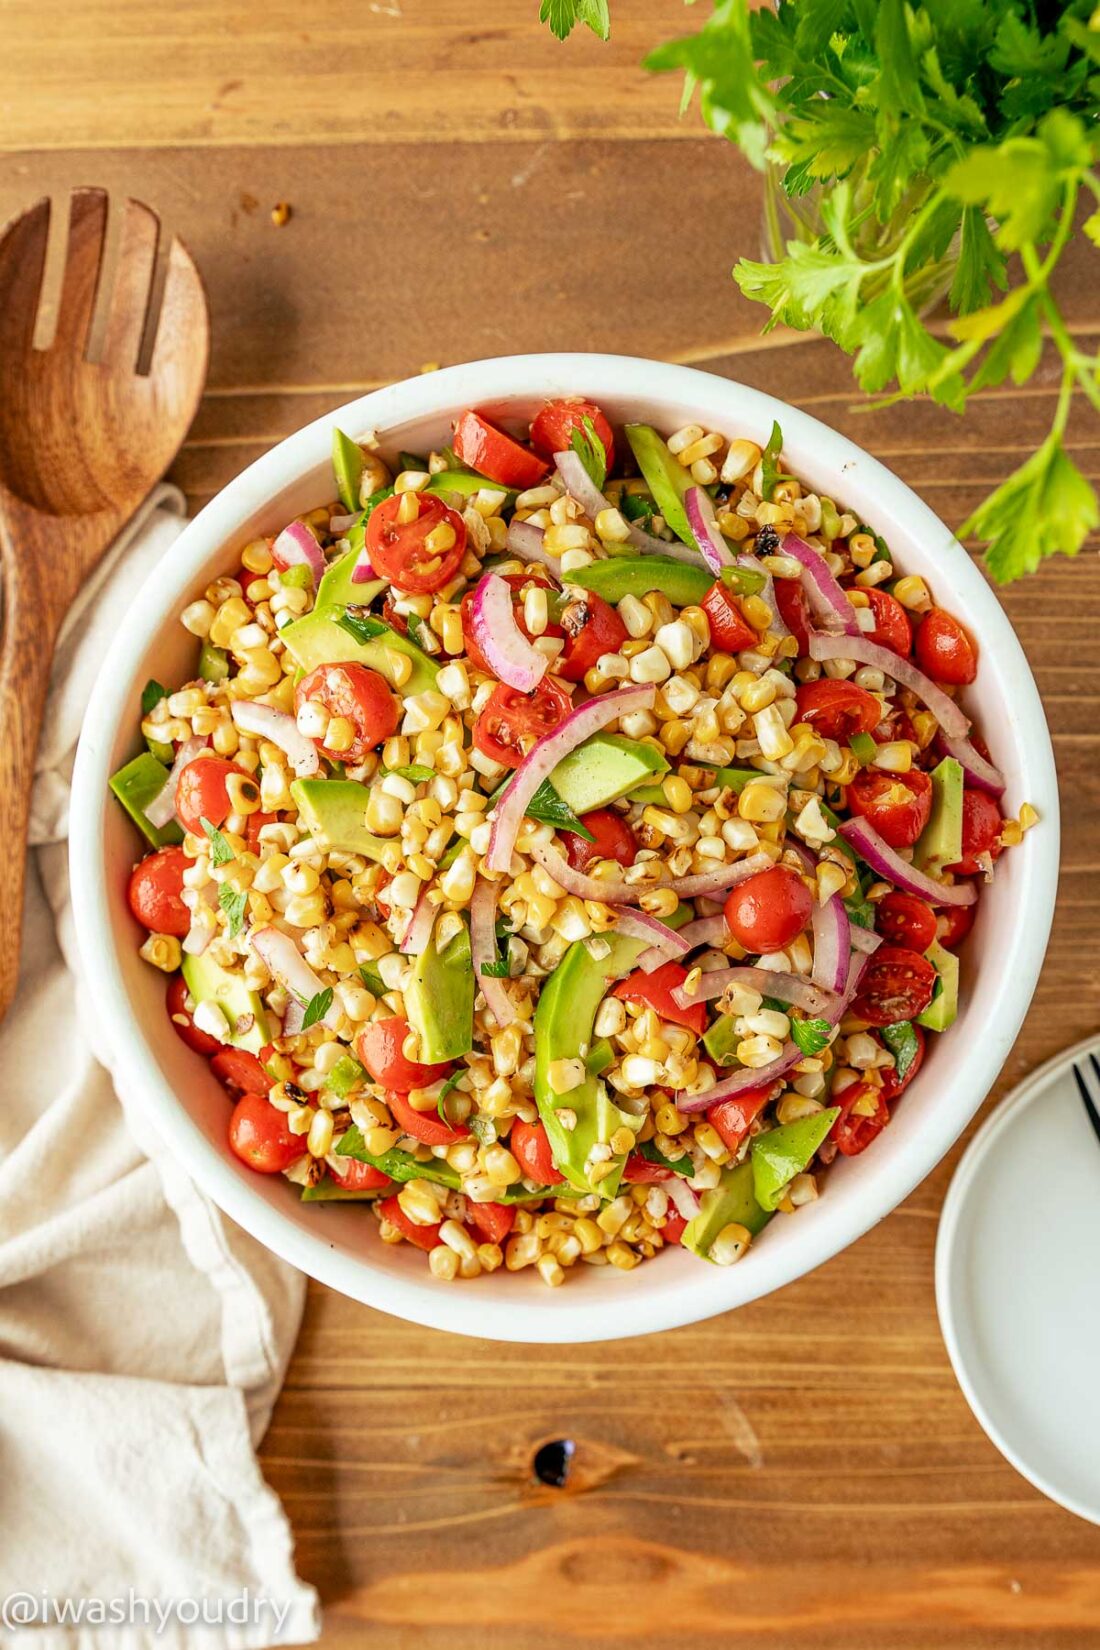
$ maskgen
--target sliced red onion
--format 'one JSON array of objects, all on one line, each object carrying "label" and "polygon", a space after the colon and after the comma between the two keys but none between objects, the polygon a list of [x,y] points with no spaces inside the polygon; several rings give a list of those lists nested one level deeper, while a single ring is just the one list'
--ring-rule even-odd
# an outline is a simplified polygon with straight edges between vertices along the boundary
[{"label": "sliced red onion", "polygon": [[470,906],[470,930],[472,959],[477,981],[485,997],[487,1005],[499,1029],[503,1029],[515,1020],[515,1009],[501,979],[481,972],[482,968],[495,962],[497,954],[495,928],[497,904],[497,885],[485,878],[478,876]]},{"label": "sliced red onion", "polygon": [[623,909],[616,913],[616,930],[630,937],[650,941],[649,949],[637,958],[637,967],[648,973],[671,959],[685,955],[689,948],[684,942],[681,934],[647,913]]},{"label": "sliced red onion", "polygon": [[971,724],[961,707],[914,664],[863,635],[839,637],[818,632],[811,634],[809,647],[810,657],[819,661],[838,658],[852,659],[879,670],[912,691],[936,717],[947,737],[965,738]]},{"label": "sliced red onion", "polygon": [[[249,943],[273,976],[293,997],[306,1004],[326,989],[321,979],[307,962],[289,935],[272,926],[250,931]],[[342,1011],[334,1000],[323,1019],[323,1024],[334,1030],[339,1023]]]},{"label": "sliced red onion", "polygon": [[669,1200],[683,1220],[690,1222],[698,1213],[700,1206],[699,1196],[682,1175],[675,1174],[663,1185]]},{"label": "sliced red onion", "polygon": [[508,551],[527,563],[535,563],[548,569],[553,575],[557,583],[561,578],[560,558],[554,558],[543,546],[544,530],[529,521],[518,521],[513,519],[508,528],[506,544]]},{"label": "sliced red onion", "polygon": [[403,954],[420,957],[426,949],[431,937],[437,908],[427,899],[427,884],[422,888],[399,943],[399,949]]},{"label": "sliced red onion", "polygon": [[296,997],[290,996],[282,1021],[282,1034],[287,1037],[295,1036],[302,1032],[304,1024],[306,1005]]},{"label": "sliced red onion", "polygon": [[764,853],[743,861],[718,867],[715,871],[656,884],[650,883],[629,884],[624,879],[598,878],[574,869],[552,845],[538,843],[532,850],[532,856],[566,892],[584,900],[593,900],[615,905],[636,904],[642,894],[658,886],[672,888],[682,899],[730,887],[761,870],[770,868],[772,862]]},{"label": "sliced red onion", "polygon": [[470,613],[473,636],[492,671],[502,683],[524,693],[534,692],[549,666],[549,658],[532,644],[523,633],[516,620],[510,587],[499,575],[491,573],[483,576],[475,588]]},{"label": "sliced red onion", "polygon": [[902,890],[915,895],[935,905],[966,906],[974,903],[979,895],[971,882],[946,886],[901,858],[864,817],[854,817],[840,825],[840,833],[876,872]]},{"label": "sliced red onion", "polygon": [[712,871],[672,879],[667,885],[685,900],[707,895],[730,888],[758,873],[770,868],[773,862],[766,854],[755,854],[744,860],[730,864],[725,864]]},{"label": "sliced red onion", "polygon": [[378,577],[371,562],[369,551],[364,547],[360,552],[353,567],[351,577],[351,584],[363,584],[372,582]]},{"label": "sliced red onion", "polygon": [[722,946],[729,937],[728,926],[722,913],[699,918],[677,931],[680,939],[685,942],[686,953],[704,946]]},{"label": "sliced red onion", "polygon": [[330,516],[329,527],[330,533],[338,536],[344,533],[358,521],[360,512],[347,513]]},{"label": "sliced red onion", "polygon": [[326,565],[319,543],[310,528],[300,521],[293,521],[276,538],[272,547],[272,554],[277,566],[287,568],[296,565],[307,565],[312,572],[315,589],[325,572]]},{"label": "sliced red onion", "polygon": [[959,762],[972,786],[995,797],[1003,795],[1007,785],[1001,772],[979,752],[968,737],[951,737],[941,733],[939,743],[947,754]]},{"label": "sliced red onion", "polygon": [[216,909],[218,904],[217,884],[210,880],[197,894],[187,935],[182,942],[182,949],[185,954],[198,956],[204,953],[217,931],[217,925],[213,920],[206,922],[199,920],[201,910],[211,911]]},{"label": "sliced red onion", "polygon": [[271,706],[248,700],[236,700],[231,705],[232,719],[238,728],[247,733],[266,740],[280,748],[287,755],[296,776],[300,778],[311,777],[320,771],[320,758],[314,742],[299,731],[294,717]]},{"label": "sliced red onion", "polygon": [[815,903],[812,920],[814,954],[811,978],[816,985],[830,992],[842,992],[848,974],[851,951],[851,925],[847,911],[839,894],[835,894],[823,903]]},{"label": "sliced red onion", "polygon": [[830,629],[855,637],[861,634],[856,612],[848,597],[830,570],[822,554],[795,535],[787,534],[782,542],[782,553],[800,562],[806,574],[802,582],[810,605],[817,618]]},{"label": "sliced red onion", "polygon": [[871,930],[850,922],[849,926],[851,947],[853,951],[866,955],[873,954],[882,943],[882,937]]},{"label": "sliced red onion", "polygon": [[717,575],[723,567],[734,565],[735,559],[734,554],[726,543],[717,524],[715,511],[711,498],[701,486],[688,487],[683,498],[688,521],[700,551],[709,568]]},{"label": "sliced red onion", "polygon": [[[593,521],[601,510],[610,508],[609,501],[593,482],[577,453],[569,451],[555,454],[555,463],[561,480],[569,493]],[[646,553],[658,554],[696,566],[702,565],[701,557],[696,551],[678,541],[666,541],[648,533],[634,523],[628,523],[628,536],[630,543]]]},{"label": "sliced red onion", "polygon": [[506,872],[510,864],[515,842],[528,804],[543,780],[547,778],[559,762],[586,739],[623,715],[635,710],[651,708],[657,691],[653,685],[638,685],[622,688],[593,698],[573,709],[559,726],[539,740],[520,765],[495,810],[485,865],[489,871]]},{"label": "sliced red onion", "polygon": [[693,992],[681,986],[672,991],[673,998],[681,1008],[688,1009],[696,1003],[720,997],[728,987],[740,985],[802,1009],[811,1016],[823,1016],[836,1007],[837,993],[831,990],[824,990],[795,974],[750,966],[736,966],[703,973]]},{"label": "sliced red onion", "polygon": [[162,828],[176,816],[176,789],[181,771],[207,748],[207,739],[192,736],[184,741],[176,752],[171,769],[162,788],[144,810],[147,818],[156,828]]},{"label": "sliced red onion", "polygon": [[781,614],[775,590],[775,582],[771,573],[761,565],[755,556],[747,552],[743,552],[735,557],[736,565],[761,575],[765,581],[759,593],[771,610],[773,616],[768,626],[768,631],[782,638],[792,634]]}]

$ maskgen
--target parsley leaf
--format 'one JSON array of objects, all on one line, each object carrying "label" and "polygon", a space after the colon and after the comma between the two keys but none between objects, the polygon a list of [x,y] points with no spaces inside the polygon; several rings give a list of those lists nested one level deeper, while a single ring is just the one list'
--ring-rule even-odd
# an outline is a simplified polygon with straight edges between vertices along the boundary
[{"label": "parsley leaf", "polygon": [[382,997],[387,989],[377,969],[369,964],[359,965],[359,974],[365,988],[377,997]]},{"label": "parsley leaf", "polygon": [[829,1022],[821,1018],[802,1020],[790,1020],[790,1036],[805,1056],[815,1056],[828,1044],[832,1029]]},{"label": "parsley leaf", "polygon": [[[527,816],[543,823],[549,823],[559,830],[568,831],[588,841],[595,841],[594,836],[584,825],[558,793],[549,780],[543,780],[525,809]],[[490,807],[498,802],[512,781],[510,777],[490,796]]]},{"label": "parsley leaf", "polygon": [[782,431],[778,422],[773,420],[773,425],[766,445],[762,453],[761,466],[762,472],[761,495],[764,500],[771,500],[776,484],[781,480],[792,479],[782,474],[779,468],[779,462],[783,441]]},{"label": "parsley leaf", "polygon": [[420,764],[411,764],[383,770],[387,774],[393,774],[416,784],[429,781],[435,777],[435,770]]},{"label": "parsley leaf", "polygon": [[321,991],[315,994],[306,1005],[302,1025],[302,1031],[307,1030],[315,1024],[323,1020],[332,1005],[334,994],[333,987],[326,987]]},{"label": "parsley leaf", "polygon": [[987,562],[994,579],[1003,583],[1036,569],[1043,557],[1059,551],[1069,555],[1077,554],[1088,535],[1100,525],[1100,512],[1096,492],[1064,450],[1059,433],[1053,430],[1039,449],[982,503],[960,530],[960,536],[976,535],[988,541]]},{"label": "parsley leaf", "polygon": [[463,1068],[451,1073],[444,1082],[437,1098],[437,1114],[441,1122],[451,1127],[459,1120],[452,1108],[448,1108],[446,1104],[447,1098],[454,1090],[463,1074]]},{"label": "parsley leaf", "polygon": [[381,621],[365,613],[356,611],[349,607],[334,621],[358,642],[365,643],[379,636],[387,633],[388,627]]},{"label": "parsley leaf", "polygon": [[570,440],[571,448],[578,456],[585,470],[597,489],[602,491],[607,475],[607,455],[606,450],[590,416],[584,414],[582,421],[582,429],[573,428]]},{"label": "parsley leaf", "polygon": [[694,1176],[695,1170],[690,1157],[686,1153],[675,1159],[666,1157],[658,1151],[652,1141],[644,1141],[638,1147],[639,1154],[646,1160],[690,1179]]},{"label": "parsley leaf", "polygon": [[212,844],[210,857],[212,865],[216,867],[227,864],[235,858],[234,853],[222,832],[213,825],[204,815],[200,820],[204,832]]},{"label": "parsley leaf", "polygon": [[584,24],[601,39],[606,41],[610,34],[609,0],[541,0],[539,16],[542,22],[548,23],[552,33],[560,40],[566,39],[576,24]]},{"label": "parsley leaf", "polygon": [[142,715],[147,716],[155,706],[159,702],[168,696],[168,691],[161,683],[151,678],[143,688],[140,701]]},{"label": "parsley leaf", "polygon": [[909,1021],[902,1021],[882,1028],[880,1034],[883,1041],[895,1056],[896,1076],[899,1081],[905,1078],[919,1052],[919,1044],[916,1032]]},{"label": "parsley leaf", "polygon": [[242,928],[247,901],[247,893],[243,891],[238,892],[227,883],[220,883],[218,891],[219,906],[227,914],[230,938],[235,938]]}]

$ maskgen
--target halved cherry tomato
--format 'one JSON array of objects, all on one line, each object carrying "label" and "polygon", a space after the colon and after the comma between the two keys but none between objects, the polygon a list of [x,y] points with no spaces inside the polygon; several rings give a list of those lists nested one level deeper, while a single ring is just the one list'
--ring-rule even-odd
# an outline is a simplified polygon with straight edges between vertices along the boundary
[{"label": "halved cherry tomato", "polygon": [[555,1185],[563,1182],[564,1177],[556,1167],[546,1130],[541,1121],[528,1122],[518,1119],[512,1125],[509,1138],[509,1148],[519,1165],[524,1177],[538,1185]]},{"label": "halved cherry tomato", "polygon": [[407,615],[398,611],[396,605],[398,595],[390,588],[383,599],[381,616],[384,622],[393,630],[404,637],[408,635],[408,619]]},{"label": "halved cherry tomato", "polygon": [[230,1148],[239,1159],[256,1172],[266,1174],[280,1173],[307,1153],[306,1137],[292,1134],[285,1114],[276,1109],[263,1095],[245,1093],[237,1102],[230,1117],[228,1136]]},{"label": "halved cherry tomato", "polygon": [[545,677],[533,693],[527,694],[501,683],[497,685],[477,720],[473,734],[473,744],[478,750],[503,766],[515,768],[537,741],[558,726],[573,706],[569,693],[550,677]]},{"label": "halved cherry tomato", "polygon": [[852,1004],[852,1013],[874,1026],[887,1026],[903,1020],[913,1020],[931,1004],[938,976],[936,969],[924,956],[908,948],[884,944],[874,954],[861,980],[858,992]]},{"label": "halved cherry tomato", "polygon": [[531,442],[536,451],[550,459],[558,452],[569,451],[574,429],[587,436],[583,421],[588,418],[604,448],[607,473],[611,474],[614,464],[614,443],[612,429],[602,410],[596,404],[583,400],[558,400],[547,403],[536,415],[531,425]]},{"label": "halved cherry tomato", "polygon": [[176,784],[176,814],[185,828],[196,836],[203,837],[202,818],[207,819],[215,827],[222,825],[232,810],[226,784],[231,776],[238,775],[252,787],[258,801],[259,789],[251,774],[231,761],[214,756],[201,756],[187,764],[179,775]]},{"label": "halved cherry tomato", "polygon": [[438,1247],[442,1240],[439,1235],[439,1223],[432,1225],[420,1225],[412,1221],[401,1208],[397,1194],[382,1200],[378,1205],[379,1211],[384,1219],[398,1230],[407,1241],[426,1252]]},{"label": "halved cherry tomato", "polygon": [[933,790],[931,778],[919,768],[897,774],[874,768],[866,768],[857,773],[847,788],[847,805],[851,813],[865,817],[889,845],[898,849],[913,846],[930,818]]},{"label": "halved cherry tomato", "polygon": [[401,1051],[410,1030],[408,1022],[403,1016],[392,1016],[368,1024],[357,1036],[355,1046],[358,1057],[374,1081],[385,1088],[407,1094],[411,1089],[427,1087],[450,1073],[450,1063],[424,1063],[407,1059]]},{"label": "halved cherry tomato", "polygon": [[705,1004],[700,1002],[686,1009],[681,1007],[672,996],[673,991],[682,986],[688,972],[679,962],[669,961],[648,974],[639,969],[614,986],[612,995],[628,1001],[638,1002],[654,1010],[661,1020],[684,1027],[699,1036],[705,1031],[707,1018]]},{"label": "halved cherry tomato", "polygon": [[876,908],[876,929],[886,941],[921,953],[926,952],[936,939],[937,925],[936,913],[922,898],[900,891],[891,891],[878,902]]},{"label": "halved cherry tomato", "polygon": [[188,989],[182,973],[176,973],[169,981],[166,992],[166,1009],[174,1030],[188,1048],[203,1056],[210,1056],[219,1052],[223,1046],[217,1040],[194,1025],[191,1013],[187,1007]]},{"label": "halved cherry tomato", "polygon": [[1003,828],[1000,810],[995,800],[986,793],[968,787],[964,789],[962,807],[962,858],[947,869],[963,875],[974,875],[984,870],[977,856],[987,854],[995,861],[1004,849],[999,837]]},{"label": "halved cherry tomato", "polygon": [[470,468],[504,487],[526,489],[537,485],[549,473],[550,465],[471,409],[462,414],[455,426],[452,447],[457,457]]},{"label": "halved cherry tomato", "polygon": [[780,951],[801,933],[812,917],[813,897],[796,871],[784,866],[774,866],[752,876],[732,889],[725,903],[724,915],[731,934],[747,951],[758,954]]},{"label": "halved cherry tomato", "polygon": [[[882,744],[906,740],[919,748],[920,742],[917,732],[908,713],[901,709],[892,709],[883,719],[873,731],[876,742]],[[927,760],[926,753],[922,751],[916,760]]]},{"label": "halved cherry tomato", "polygon": [[443,1121],[436,1111],[419,1113],[411,1104],[406,1095],[394,1090],[386,1092],[385,1102],[399,1128],[429,1146],[456,1144],[470,1136],[470,1128],[464,1123],[451,1125]]},{"label": "halved cherry tomato", "polygon": [[765,1107],[776,1090],[776,1084],[772,1082],[758,1087],[744,1090],[737,1096],[718,1101],[706,1111],[707,1121],[714,1127],[729,1151],[736,1152],[749,1132],[753,1121]]},{"label": "halved cherry tomato", "polygon": [[776,578],[774,582],[776,601],[780,616],[797,641],[801,655],[808,655],[811,626],[810,610],[804,588],[800,579]]},{"label": "halved cherry tomato", "polygon": [[128,887],[128,898],[131,910],[137,921],[152,932],[183,938],[189,932],[191,915],[182,898],[184,871],[193,863],[179,846],[165,846],[147,855],[132,871]]},{"label": "halved cherry tomato", "polygon": [[915,647],[916,660],[922,670],[936,681],[956,685],[966,685],[974,682],[977,671],[977,652],[969,635],[954,616],[942,609],[932,608],[917,629]]},{"label": "halved cherry tomato", "polygon": [[755,647],[759,639],[758,633],[745,621],[736,599],[721,581],[716,581],[702,598],[701,604],[708,617],[712,646],[730,655]]},{"label": "halved cherry tomato", "polygon": [[[490,675],[496,674],[481,651],[474,636],[471,610],[475,596],[475,589],[470,589],[463,595],[460,610],[464,647],[468,657],[475,667]],[[534,584],[549,588],[536,571],[519,574],[503,575],[505,583],[509,586],[513,594],[513,613],[520,630],[529,640],[533,640],[525,619],[523,593]],[[553,637],[561,637],[565,634],[558,623],[548,623],[542,634]]]},{"label": "halved cherry tomato", "polygon": [[872,642],[887,648],[904,658],[909,656],[912,645],[912,626],[906,610],[894,596],[880,588],[872,588],[866,591],[876,625],[870,635]]},{"label": "halved cherry tomato", "polygon": [[[840,1107],[840,1114],[833,1123],[829,1137],[834,1141],[840,1153],[849,1157],[859,1155],[882,1131],[889,1121],[889,1112],[883,1089],[868,1082],[858,1081],[848,1085],[838,1094],[833,1094],[833,1103]],[[875,1104],[873,1113],[866,1115],[852,1112],[856,1104],[860,1100]]]},{"label": "halved cherry tomato", "polygon": [[351,745],[342,750],[329,750],[322,738],[312,741],[325,757],[352,765],[361,763],[369,751],[374,749],[395,732],[399,718],[398,702],[387,682],[379,673],[357,662],[322,664],[300,680],[295,689],[295,708],[298,712],[308,701],[316,701],[323,705],[331,717],[345,719],[353,725],[355,732]]},{"label": "halved cherry tomato", "polygon": [[[436,592],[453,579],[462,561],[466,546],[466,527],[462,516],[445,504],[437,495],[426,493],[394,494],[377,505],[367,520],[366,545],[374,570],[400,589],[415,594]],[[441,528],[449,528],[453,536],[450,544],[437,549],[425,541]],[[402,512],[413,509],[408,499],[416,500],[417,516],[407,521]]]},{"label": "halved cherry tomato", "polygon": [[670,1209],[666,1216],[665,1222],[661,1230],[661,1235],[666,1245],[678,1245],[687,1224],[686,1220],[677,1212]]},{"label": "halved cherry tomato", "polygon": [[627,630],[616,609],[597,594],[586,592],[566,605],[562,615],[562,629],[565,639],[565,646],[554,667],[558,675],[570,681],[580,681],[603,654],[618,653],[627,638]]},{"label": "halved cherry tomato", "polygon": [[637,846],[632,830],[623,816],[610,809],[600,809],[579,817],[580,821],[591,833],[595,840],[590,842],[572,832],[564,836],[567,861],[574,869],[584,870],[594,861],[601,859],[614,860],[626,868],[635,862]]},{"label": "halved cherry tomato", "polygon": [[261,580],[267,580],[270,575],[257,572],[241,567],[234,576],[241,585],[244,599],[254,606],[258,598],[253,598],[250,593],[252,585]]},{"label": "halved cherry tomato", "polygon": [[275,1084],[275,1079],[266,1071],[258,1058],[247,1050],[230,1046],[222,1047],[211,1057],[210,1066],[215,1077],[232,1091],[243,1094],[266,1095]]},{"label": "halved cherry tomato", "polygon": [[963,942],[972,928],[977,910],[977,902],[967,906],[952,906],[943,908],[937,912],[937,938],[940,944],[948,950],[952,950]]},{"label": "halved cherry tomato", "polygon": [[257,853],[260,845],[259,833],[264,826],[275,823],[277,816],[272,812],[264,812],[259,810],[247,816],[245,835],[246,846],[250,852]]},{"label": "halved cherry tomato", "polygon": [[628,1184],[657,1184],[674,1178],[674,1171],[645,1157],[639,1152],[633,1152],[626,1158],[622,1175],[622,1182]]},{"label": "halved cherry tomato", "polygon": [[844,743],[857,733],[872,733],[882,718],[882,706],[878,697],[848,681],[822,678],[816,681],[801,685],[797,690],[798,718],[811,726],[824,737]]},{"label": "halved cherry tomato", "polygon": [[493,1202],[477,1202],[467,1198],[467,1221],[477,1228],[477,1232],[486,1242],[499,1245],[507,1238],[513,1227],[515,1219],[514,1207]]},{"label": "halved cherry tomato", "polygon": [[392,1184],[390,1177],[373,1165],[350,1157],[344,1157],[340,1159],[340,1169],[329,1169],[332,1176],[344,1188],[355,1191],[362,1191],[384,1189]]},{"label": "halved cherry tomato", "polygon": [[882,1073],[882,1092],[885,1100],[891,1105],[905,1090],[918,1074],[923,1061],[926,1045],[925,1035],[921,1027],[914,1025],[913,1030],[917,1043],[917,1050],[903,1077],[899,1079],[895,1068],[884,1069]]}]

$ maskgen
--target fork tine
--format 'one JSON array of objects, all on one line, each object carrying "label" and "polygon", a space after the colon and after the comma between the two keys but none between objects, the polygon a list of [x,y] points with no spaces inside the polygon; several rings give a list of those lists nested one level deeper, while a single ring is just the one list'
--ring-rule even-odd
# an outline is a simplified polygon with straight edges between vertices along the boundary
[{"label": "fork tine", "polygon": [[44,273],[51,212],[51,201],[47,196],[8,224],[1,239],[14,255],[0,259],[0,343],[6,360],[30,350],[33,342]]},{"label": "fork tine", "polygon": [[[169,251],[167,274],[153,348],[150,372],[153,377],[172,370],[174,364],[182,367],[188,363],[188,373],[193,376],[195,339],[202,338],[204,350],[208,347],[208,330],[204,324],[207,304],[202,279],[185,245],[177,238],[173,238]],[[205,362],[200,376],[205,377]]]},{"label": "fork tine", "polygon": [[158,215],[141,202],[129,198],[126,202],[115,276],[102,352],[102,361],[124,363],[132,369],[136,369],[148,312],[160,227]]},{"label": "fork tine", "polygon": [[[1075,1063],[1073,1067],[1074,1075],[1085,1110],[1094,1131],[1100,1141],[1100,1111],[1094,1101],[1087,1085],[1086,1079],[1079,1066]],[[1095,1056],[1091,1056],[1091,1063],[1100,1076],[1100,1069]]]},{"label": "fork tine", "polygon": [[108,197],[103,189],[81,188],[72,192],[67,253],[62,283],[54,345],[82,357],[87,346],[100,278],[106,229]]}]

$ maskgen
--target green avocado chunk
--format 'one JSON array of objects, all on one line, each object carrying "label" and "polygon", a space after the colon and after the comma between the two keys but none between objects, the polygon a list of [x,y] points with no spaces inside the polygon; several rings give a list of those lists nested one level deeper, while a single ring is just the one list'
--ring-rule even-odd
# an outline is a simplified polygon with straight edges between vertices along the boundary
[{"label": "green avocado chunk", "polygon": [[506,488],[482,476],[464,471],[443,471],[434,475],[425,489],[426,492],[438,495],[453,493],[466,497],[470,497],[483,490],[500,492],[506,495],[506,501],[502,508],[506,508],[513,503],[518,494],[515,490]]},{"label": "green avocado chunk", "polygon": [[299,812],[319,846],[326,851],[362,854],[380,864],[387,841],[369,832],[364,822],[370,794],[368,788],[359,782],[343,779],[303,779],[293,781],[290,790]]},{"label": "green avocado chunk", "polygon": [[710,1249],[722,1230],[731,1223],[741,1224],[754,1236],[771,1220],[771,1212],[760,1207],[754,1192],[752,1164],[747,1161],[722,1169],[719,1186],[702,1193],[699,1212],[688,1223],[681,1235],[681,1244],[702,1259],[710,1260]]},{"label": "green avocado chunk", "polygon": [[162,790],[169,776],[169,768],[148,751],[142,753],[115,773],[109,781],[110,789],[149,842],[155,847],[183,842],[183,830],[174,818],[162,827],[154,826],[147,818],[144,810]]},{"label": "green avocado chunk", "polygon": [[653,592],[662,592],[675,607],[699,604],[714,582],[714,575],[704,569],[654,554],[639,555],[618,555],[603,561],[598,561],[569,573],[567,582],[592,591],[614,605],[629,594],[639,598]]},{"label": "green avocado chunk", "polygon": [[[393,667],[388,656],[393,652],[404,654],[412,660],[412,675],[401,687],[402,694],[411,695],[434,688],[439,669],[430,657],[406,637],[388,627],[364,641],[359,641],[338,623],[345,609],[339,603],[314,609],[286,627],[280,634],[292,656],[305,672],[324,664],[356,662],[375,670],[394,686]],[[363,594],[372,587],[357,587]]]},{"label": "green avocado chunk", "polygon": [[369,1152],[358,1127],[354,1125],[345,1132],[336,1150],[336,1155],[349,1157],[372,1166],[389,1176],[391,1180],[401,1183],[424,1178],[457,1190],[460,1185],[460,1175],[442,1159],[433,1158],[422,1161],[409,1152],[396,1147],[377,1155]]},{"label": "green avocado chunk", "polygon": [[343,1186],[337,1182],[327,1178],[314,1186],[302,1188],[301,1201],[305,1203],[320,1202],[367,1202],[388,1194],[389,1189],[385,1187],[366,1189],[355,1189]]},{"label": "green avocado chunk", "polygon": [[930,774],[933,791],[929,821],[915,847],[914,865],[935,875],[946,866],[959,862],[962,856],[963,769],[955,758],[945,757]]},{"label": "green avocado chunk", "polygon": [[184,954],[182,970],[187,989],[196,1002],[213,1002],[222,1010],[227,1022],[227,1042],[257,1055],[270,1041],[265,1008],[259,995],[246,986],[242,977],[230,973],[205,954],[196,956]]},{"label": "green avocado chunk", "polygon": [[625,431],[636,461],[651,491],[658,510],[675,534],[694,550],[698,547],[688,521],[683,500],[687,490],[694,484],[690,472],[680,464],[660,435],[652,427],[641,424],[626,424]]},{"label": "green avocado chunk", "polygon": [[473,1010],[475,989],[468,931],[464,927],[441,952],[436,949],[434,930],[423,952],[415,961],[411,979],[404,992],[406,1013],[411,1026],[419,1036],[422,1062],[430,1064],[457,1059],[468,1053],[473,1046]]},{"label": "green avocado chunk", "polygon": [[756,769],[729,767],[721,767],[714,770],[712,781],[713,785],[732,790],[739,795],[742,790],[749,781],[761,778],[761,771]]},{"label": "green avocado chunk", "polygon": [[653,775],[666,772],[670,765],[663,753],[650,744],[632,740],[620,734],[599,734],[592,736],[563,758],[549,776],[552,787],[577,817],[604,806],[636,788]]},{"label": "green avocado chunk", "polygon": [[346,511],[356,511],[359,507],[359,495],[364,466],[364,456],[359,444],[338,428],[333,429],[332,465],[339,498]]},{"label": "green avocado chunk", "polygon": [[[543,986],[535,1013],[535,1098],[546,1129],[555,1163],[574,1189],[608,1198],[616,1195],[626,1154],[614,1157],[612,1173],[594,1184],[586,1167],[593,1145],[607,1143],[622,1126],[636,1134],[642,1120],[619,1109],[598,1077],[587,1074],[579,1086],[557,1095],[551,1087],[549,1073],[557,1061],[582,1057],[582,1049],[591,1047],[595,1014],[610,985],[628,973],[646,947],[645,941],[612,934],[598,937],[610,947],[605,957],[593,957],[589,941],[575,941]],[[558,1119],[558,1108],[575,1114],[576,1124],[567,1130]]]},{"label": "green avocado chunk", "polygon": [[345,607],[351,604],[367,605],[379,594],[388,587],[388,581],[381,579],[360,583],[353,583],[351,576],[359,555],[358,549],[351,549],[328,566],[318,588],[314,608]]},{"label": "green avocado chunk", "polygon": [[957,956],[947,950],[936,940],[925,954],[936,969],[939,979],[935,994],[931,1003],[917,1018],[917,1023],[926,1028],[941,1032],[946,1030],[956,1019],[958,1008],[960,963]]},{"label": "green avocado chunk", "polygon": [[840,1112],[840,1107],[833,1107],[789,1124],[782,1125],[754,1137],[751,1152],[751,1161],[755,1199],[763,1210],[774,1211],[789,1183],[806,1168],[821,1145]]}]

